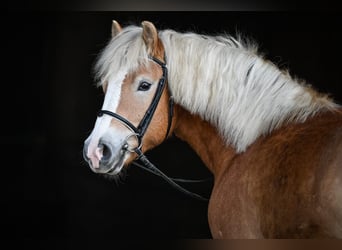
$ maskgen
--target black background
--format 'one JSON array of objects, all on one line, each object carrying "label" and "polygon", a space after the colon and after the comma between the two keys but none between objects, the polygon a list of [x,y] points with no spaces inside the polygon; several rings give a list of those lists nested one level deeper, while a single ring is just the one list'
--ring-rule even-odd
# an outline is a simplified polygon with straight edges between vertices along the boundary
[{"label": "black background", "polygon": [[[123,25],[138,24],[144,20],[150,20],[160,29],[169,28],[181,31],[191,31],[208,34],[234,33],[238,31],[257,41],[263,54],[283,69],[288,68],[291,74],[307,81],[320,91],[330,93],[338,103],[342,103],[341,78],[341,31],[340,12],[307,12],[303,11],[287,12],[104,12],[52,11],[10,11],[7,20],[8,34],[5,69],[6,83],[11,88],[3,92],[8,97],[3,104],[7,121],[1,135],[1,146],[7,163],[1,165],[10,173],[3,176],[7,185],[6,196],[2,200],[3,206],[7,208],[6,221],[10,234],[22,237],[36,239],[61,238],[97,238],[101,239],[116,238],[211,238],[207,220],[207,204],[187,197],[171,188],[160,179],[132,166],[124,183],[119,185],[91,172],[82,159],[83,142],[93,128],[97,111],[102,105],[103,95],[100,89],[96,89],[92,77],[92,67],[96,57],[110,37],[111,20],[115,19]],[[169,175],[187,178],[203,178],[211,176],[199,159],[185,143],[174,138],[148,153],[149,159]],[[189,189],[209,196],[212,183],[186,185]]]}]

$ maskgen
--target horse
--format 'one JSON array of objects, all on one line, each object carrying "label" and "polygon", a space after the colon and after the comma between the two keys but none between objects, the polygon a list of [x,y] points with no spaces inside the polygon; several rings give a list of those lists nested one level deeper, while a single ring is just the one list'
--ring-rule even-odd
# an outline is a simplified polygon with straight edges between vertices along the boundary
[{"label": "horse", "polygon": [[116,177],[130,164],[147,151],[159,145],[173,135],[188,143],[201,159],[213,175],[214,183],[208,206],[208,220],[212,237],[216,239],[287,238],[342,238],[342,107],[326,95],[317,91],[301,80],[296,79],[260,54],[255,43],[247,42],[242,37],[227,35],[210,36],[189,32],[183,33],[168,29],[158,31],[152,22],[145,21],[139,25],[130,25],[123,28],[117,21],[113,21],[110,41],[99,55],[94,67],[95,79],[105,94],[102,108],[98,115],[94,128],[84,143],[84,159],[95,173]]}]

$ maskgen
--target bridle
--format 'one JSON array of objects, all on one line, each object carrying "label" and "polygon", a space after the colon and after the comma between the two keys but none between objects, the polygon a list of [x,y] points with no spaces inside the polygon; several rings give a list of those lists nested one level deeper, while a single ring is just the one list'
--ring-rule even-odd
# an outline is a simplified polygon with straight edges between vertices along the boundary
[{"label": "bridle", "polygon": [[[155,94],[144,116],[137,127],[133,125],[130,121],[118,114],[107,110],[100,110],[98,113],[98,118],[106,114],[111,116],[118,120],[122,123],[132,131],[133,131],[136,136],[138,140],[138,147],[134,150],[139,156],[141,153],[142,139],[145,134],[154,114],[161,97],[166,85],[167,75],[167,69],[166,64],[154,57],[149,57],[152,61],[158,64],[162,69],[162,76],[159,80]],[[168,136],[172,124],[173,110],[173,100],[172,95],[169,99],[169,107],[168,126],[166,131],[165,140]]]},{"label": "bridle", "polygon": [[[99,118],[105,114],[111,116],[122,123],[124,125],[131,130],[138,140],[138,146],[133,149],[128,149],[126,144],[124,145],[123,150],[127,150],[130,152],[135,152],[138,156],[133,164],[161,177],[171,185],[175,188],[184,193],[194,198],[204,201],[208,201],[208,199],[201,196],[197,194],[190,192],[179,185],[174,181],[183,182],[200,182],[207,181],[207,179],[199,180],[188,180],[171,178],[166,175],[150,162],[147,158],[143,153],[141,149],[142,145],[142,140],[152,119],[163,92],[167,83],[167,72],[166,59],[164,54],[164,62],[154,57],[150,56],[149,59],[160,66],[162,70],[162,76],[159,80],[155,94],[144,116],[137,127],[132,124],[132,123],[122,116],[116,113],[112,112],[108,110],[100,110],[97,115]],[[174,102],[171,94],[169,100],[168,120],[168,124],[164,141],[169,135],[170,130],[172,125],[173,111],[174,107]],[[144,165],[141,165],[135,161],[139,161]]]}]

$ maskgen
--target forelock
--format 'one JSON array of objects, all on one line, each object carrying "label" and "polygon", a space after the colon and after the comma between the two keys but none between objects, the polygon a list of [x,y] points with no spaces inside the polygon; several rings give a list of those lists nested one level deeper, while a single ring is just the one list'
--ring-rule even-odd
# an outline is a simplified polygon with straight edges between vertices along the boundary
[{"label": "forelock", "polygon": [[135,26],[128,26],[121,31],[118,35],[111,39],[107,45],[102,51],[99,55],[94,68],[95,80],[98,86],[100,86],[110,78],[114,74],[123,70],[126,70],[128,73],[135,70],[141,66],[147,64],[148,60],[148,56],[146,46],[142,38],[142,28]]}]

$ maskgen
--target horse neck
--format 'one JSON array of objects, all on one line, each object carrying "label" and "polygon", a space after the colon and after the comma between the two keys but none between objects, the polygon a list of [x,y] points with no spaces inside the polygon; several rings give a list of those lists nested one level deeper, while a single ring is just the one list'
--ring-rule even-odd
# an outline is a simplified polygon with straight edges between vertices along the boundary
[{"label": "horse neck", "polygon": [[216,176],[223,170],[223,166],[228,166],[229,161],[233,158],[236,152],[232,147],[226,145],[222,138],[219,134],[215,127],[210,124],[202,119],[198,116],[192,114],[177,104],[175,107],[175,121],[174,132],[177,137],[187,142],[190,146],[198,155],[211,172]]},{"label": "horse neck", "polygon": [[278,67],[269,61],[265,60],[251,49],[241,45],[235,46],[226,41],[224,44],[212,38],[201,39],[194,34],[188,35],[167,32],[162,34],[162,38],[167,54],[169,71],[168,80],[175,102],[191,112],[199,115],[204,119],[215,125],[225,140],[226,145],[233,145],[239,153],[244,152],[259,136],[267,134],[286,123],[295,122],[301,123],[319,112],[335,108],[335,104],[327,97],[316,92],[309,87],[293,78],[286,72],[281,71]]}]

